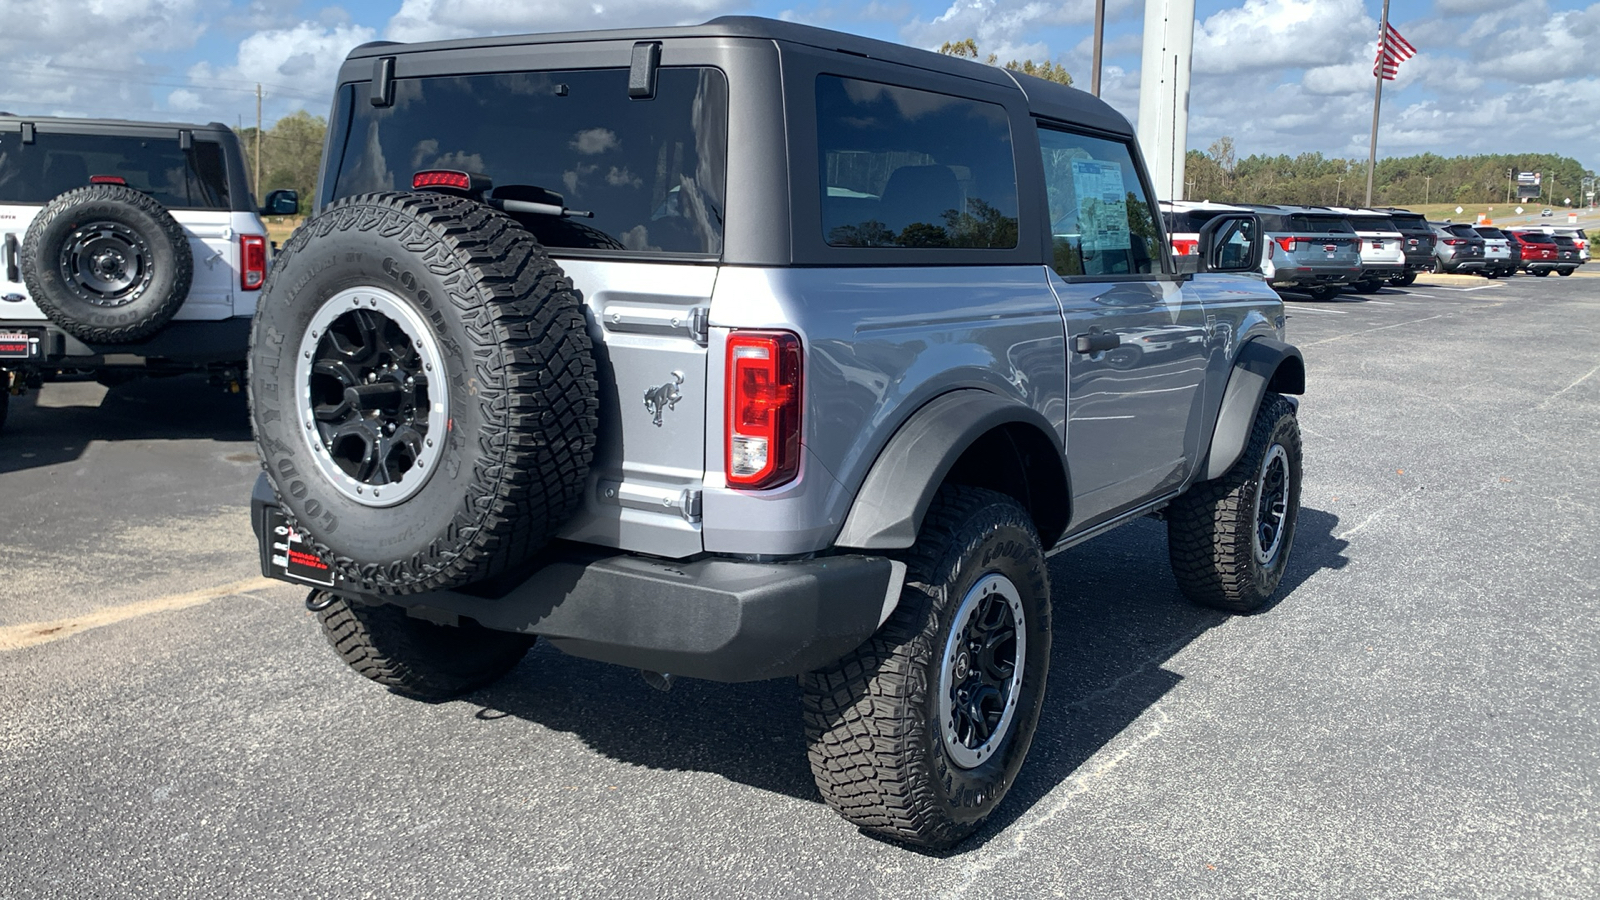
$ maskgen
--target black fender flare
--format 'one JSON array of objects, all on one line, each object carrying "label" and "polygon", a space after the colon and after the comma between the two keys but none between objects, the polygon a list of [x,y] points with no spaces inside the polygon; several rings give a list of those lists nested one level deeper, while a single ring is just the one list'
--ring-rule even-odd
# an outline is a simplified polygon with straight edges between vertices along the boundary
[{"label": "black fender flare", "polygon": [[[961,389],[937,396],[915,411],[897,430],[878,455],[860,487],[834,545],[843,548],[876,549],[904,549],[913,545],[934,495],[965,451],[994,429],[1013,424],[1029,426],[1046,435],[1054,450],[1054,463],[1060,470],[1060,485],[1065,501],[1070,495],[1059,435],[1042,414],[1012,399],[979,389]],[[1061,525],[1066,525],[1065,509],[1060,511]],[[1041,535],[1048,544],[1055,536]]]},{"label": "black fender flare", "polygon": [[1304,362],[1300,351],[1292,345],[1270,338],[1256,338],[1246,342],[1236,357],[1226,386],[1200,480],[1213,480],[1225,474],[1242,455],[1261,401],[1269,390],[1282,394],[1303,394],[1305,381]]}]

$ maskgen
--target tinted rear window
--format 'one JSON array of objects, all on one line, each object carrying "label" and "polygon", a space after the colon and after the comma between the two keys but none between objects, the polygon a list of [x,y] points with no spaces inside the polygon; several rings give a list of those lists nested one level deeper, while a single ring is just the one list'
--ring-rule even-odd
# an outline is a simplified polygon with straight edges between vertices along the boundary
[{"label": "tinted rear window", "polygon": [[1480,236],[1490,239],[1505,239],[1506,235],[1498,230],[1493,228],[1477,228],[1476,231]]},{"label": "tinted rear window", "polygon": [[1365,216],[1353,216],[1350,220],[1354,227],[1358,231],[1387,232],[1395,232],[1399,230],[1392,220],[1387,217]]},{"label": "tinted rear window", "polygon": [[1445,226],[1446,230],[1457,236],[1471,238],[1476,238],[1481,237],[1473,227],[1465,224],[1450,224]]},{"label": "tinted rear window", "polygon": [[1290,230],[1308,234],[1353,234],[1354,230],[1348,220],[1340,216],[1309,215],[1296,213],[1288,217]]},{"label": "tinted rear window", "polygon": [[1394,214],[1389,217],[1399,231],[1406,233],[1432,233],[1425,218],[1420,215]]},{"label": "tinted rear window", "polygon": [[536,187],[559,194],[568,208],[593,213],[593,217],[517,216],[546,246],[575,249],[717,255],[722,249],[727,125],[727,83],[720,70],[692,68],[660,68],[654,100],[630,100],[627,69],[492,74],[396,80],[392,107],[371,106],[369,82],[353,85],[341,93],[349,117],[345,145],[329,200],[371,191],[409,190],[414,174],[427,169],[452,169],[487,176],[498,191],[512,185]]},{"label": "tinted rear window", "polygon": [[930,92],[822,74],[816,80],[822,229],[827,244],[844,247],[1014,248],[1017,244],[1017,189],[1009,118],[1003,106]]},{"label": "tinted rear window", "polygon": [[1223,214],[1226,210],[1191,210],[1185,212],[1172,214],[1169,223],[1169,230],[1180,233],[1189,232],[1197,232],[1209,221],[1219,215]]},{"label": "tinted rear window", "polygon": [[20,133],[0,133],[0,203],[42,204],[67,191],[88,185],[92,175],[114,176],[124,179],[128,186],[148,194],[168,208],[226,209],[230,207],[225,161],[220,143],[196,139],[190,152],[180,149],[176,132],[169,138],[144,138],[118,135],[64,134],[38,130],[33,144],[22,144]]},{"label": "tinted rear window", "polygon": [[1549,235],[1539,232],[1519,232],[1518,236],[1523,242],[1538,244],[1550,244],[1554,243]]}]

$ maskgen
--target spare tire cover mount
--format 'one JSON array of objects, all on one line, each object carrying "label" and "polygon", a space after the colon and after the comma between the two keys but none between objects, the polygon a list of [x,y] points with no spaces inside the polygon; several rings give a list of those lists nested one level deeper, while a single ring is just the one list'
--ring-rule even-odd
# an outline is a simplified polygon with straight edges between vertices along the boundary
[{"label": "spare tire cover mount", "polygon": [[294,379],[298,422],[305,430],[317,471],[341,494],[361,505],[380,508],[399,505],[420,490],[437,467],[449,421],[449,391],[428,389],[436,370],[443,373],[443,356],[437,339],[414,307],[385,288],[360,285],[340,291],[326,300],[312,317],[300,342]]}]

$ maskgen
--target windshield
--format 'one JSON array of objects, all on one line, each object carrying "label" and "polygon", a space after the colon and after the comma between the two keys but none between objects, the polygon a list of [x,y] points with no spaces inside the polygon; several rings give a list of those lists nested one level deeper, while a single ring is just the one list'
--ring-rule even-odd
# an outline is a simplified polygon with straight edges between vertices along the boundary
[{"label": "windshield", "polygon": [[222,147],[214,141],[195,140],[190,151],[181,150],[176,132],[166,139],[117,135],[52,133],[39,130],[33,143],[23,144],[20,132],[0,133],[0,203],[42,204],[69,190],[90,185],[91,176],[121,177],[128,187],[146,193],[168,208],[207,209],[229,209],[229,195]]},{"label": "windshield", "polygon": [[708,68],[661,68],[653,100],[629,99],[627,69],[492,74],[396,80],[392,107],[372,107],[369,82],[349,85],[341,93],[344,140],[328,200],[374,191],[408,190],[416,171],[451,168],[489,177],[498,191],[508,186],[534,186],[558,194],[569,209],[593,213],[593,217],[528,215],[518,217],[547,247],[640,253],[717,254],[722,249],[728,90],[722,72]]}]

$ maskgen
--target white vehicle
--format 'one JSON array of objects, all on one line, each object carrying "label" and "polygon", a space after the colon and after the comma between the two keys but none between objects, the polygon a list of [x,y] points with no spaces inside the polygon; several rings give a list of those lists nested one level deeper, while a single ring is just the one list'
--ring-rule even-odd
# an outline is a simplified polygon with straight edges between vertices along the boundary
[{"label": "white vehicle", "polygon": [[1349,286],[1358,293],[1369,294],[1376,293],[1393,278],[1399,278],[1405,274],[1404,236],[1386,213],[1370,209],[1333,207],[1331,209],[1348,217],[1361,240],[1362,277]]},{"label": "white vehicle", "polygon": [[1172,254],[1177,257],[1193,256],[1198,246],[1198,233],[1205,223],[1221,213],[1230,212],[1251,212],[1243,207],[1205,201],[1163,201],[1159,205],[1170,240]]},{"label": "white vehicle", "polygon": [[1484,256],[1486,264],[1483,274],[1490,278],[1496,278],[1502,275],[1509,276],[1515,273],[1518,260],[1514,260],[1509,239],[1498,229],[1492,226],[1477,225],[1472,228],[1484,238],[1485,244]]},{"label": "white vehicle", "polygon": [[[249,188],[238,139],[226,126],[146,123],[0,115],[0,384],[0,398],[40,383],[46,370],[65,368],[94,371],[102,381],[112,382],[150,371],[207,370],[233,383],[242,377],[250,320],[270,262],[266,231]],[[298,212],[298,198],[292,190],[269,195],[275,215]]]}]

